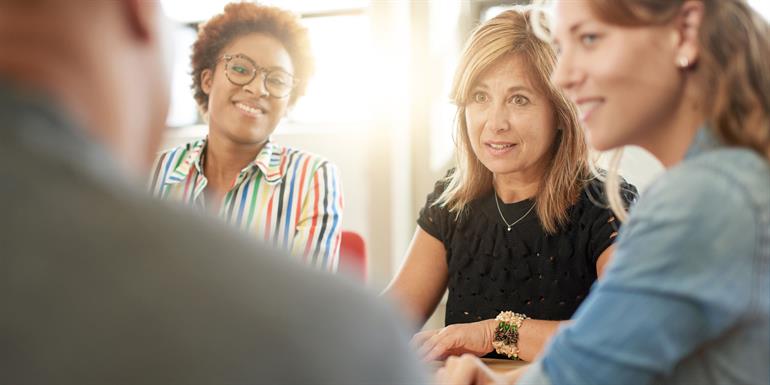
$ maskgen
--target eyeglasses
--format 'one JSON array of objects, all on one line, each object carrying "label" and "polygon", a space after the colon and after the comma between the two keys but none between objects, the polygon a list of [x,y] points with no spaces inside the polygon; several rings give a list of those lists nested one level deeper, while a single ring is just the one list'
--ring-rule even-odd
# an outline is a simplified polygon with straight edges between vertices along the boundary
[{"label": "eyeglasses", "polygon": [[263,84],[269,95],[275,98],[284,98],[290,95],[298,80],[289,73],[280,69],[269,69],[258,66],[250,57],[240,54],[234,55],[225,55],[221,58],[225,61],[225,75],[232,84],[239,86],[244,86],[252,82],[260,71],[265,74]]}]

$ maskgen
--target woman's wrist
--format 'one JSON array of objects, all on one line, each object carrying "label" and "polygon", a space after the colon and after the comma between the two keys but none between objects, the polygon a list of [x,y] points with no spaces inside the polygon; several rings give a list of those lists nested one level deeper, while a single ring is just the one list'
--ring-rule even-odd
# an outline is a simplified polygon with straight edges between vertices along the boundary
[{"label": "woman's wrist", "polygon": [[497,354],[501,354],[513,359],[518,359],[519,350],[518,346],[519,336],[519,329],[528,317],[523,314],[516,313],[509,311],[502,311],[495,319],[498,323],[495,329],[493,341],[492,345]]},{"label": "woman's wrist", "polygon": [[489,320],[480,321],[484,326],[485,334],[484,332],[485,338],[485,345],[486,353],[493,352],[494,348],[493,344],[495,335],[495,331],[498,325],[499,321],[492,319],[487,319]]}]

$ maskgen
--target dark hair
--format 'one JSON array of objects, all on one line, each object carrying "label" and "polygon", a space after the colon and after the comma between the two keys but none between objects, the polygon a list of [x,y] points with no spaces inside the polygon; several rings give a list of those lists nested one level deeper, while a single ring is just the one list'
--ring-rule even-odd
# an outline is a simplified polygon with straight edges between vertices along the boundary
[{"label": "dark hair", "polygon": [[288,52],[294,67],[294,76],[300,81],[290,95],[289,104],[292,105],[306,92],[307,82],[314,72],[314,60],[312,56],[307,29],[301,25],[298,16],[288,11],[276,7],[259,5],[252,3],[230,3],[224,7],[224,12],[213,17],[199,27],[198,37],[192,48],[191,59],[194,97],[202,111],[206,112],[208,107],[208,95],[203,92],[201,85],[201,75],[204,70],[211,69],[215,67],[224,47],[237,38],[252,33],[264,33],[278,40]]}]

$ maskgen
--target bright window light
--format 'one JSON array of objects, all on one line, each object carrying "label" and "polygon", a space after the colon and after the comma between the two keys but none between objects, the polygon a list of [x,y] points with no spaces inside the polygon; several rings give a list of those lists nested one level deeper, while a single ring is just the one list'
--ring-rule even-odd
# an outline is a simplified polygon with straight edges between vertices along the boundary
[{"label": "bright window light", "polygon": [[161,0],[161,5],[163,10],[167,17],[176,22],[181,23],[195,23],[206,20],[214,15],[222,12],[225,5],[232,1],[224,0]]},{"label": "bright window light", "polygon": [[373,73],[371,28],[369,16],[363,14],[309,18],[302,21],[309,30],[316,65],[315,75],[309,80],[309,85],[305,96],[301,98],[289,116],[292,123],[350,122],[365,121],[371,116],[370,96],[373,91],[371,84],[372,77],[377,75]]},{"label": "bright window light", "polygon": [[[236,0],[161,0],[161,4],[164,11],[169,18],[180,23],[195,23],[207,20],[214,15],[221,12],[226,4],[233,2],[239,2]],[[315,0],[259,0],[259,4],[275,6],[295,12],[303,14],[322,13],[333,11],[353,9],[362,9],[368,7],[369,0],[325,0],[321,1]]]},{"label": "bright window light", "polygon": [[321,1],[317,0],[260,0],[259,3],[262,4],[275,6],[290,10],[294,12],[305,14],[324,13],[332,11],[355,9],[361,9],[366,8],[369,4],[369,0],[325,0]]},{"label": "bright window light", "polygon": [[766,0],[749,0],[748,2],[756,11],[762,15],[765,19],[770,20],[770,1]]},{"label": "bright window light", "polygon": [[173,32],[174,45],[173,46],[173,69],[171,75],[171,91],[170,93],[171,101],[169,113],[167,119],[167,125],[170,127],[180,127],[194,124],[198,122],[198,113],[197,106],[194,100],[191,88],[192,82],[190,57],[191,51],[191,47],[195,40],[197,35],[194,29],[180,24]]}]

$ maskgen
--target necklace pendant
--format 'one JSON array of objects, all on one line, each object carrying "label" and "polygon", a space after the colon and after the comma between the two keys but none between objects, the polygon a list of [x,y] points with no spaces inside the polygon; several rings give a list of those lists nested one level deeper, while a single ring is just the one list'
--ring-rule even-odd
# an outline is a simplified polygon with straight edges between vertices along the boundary
[{"label": "necklace pendant", "polygon": [[510,232],[511,231],[511,227],[509,227],[511,226],[507,227],[507,231]]}]

